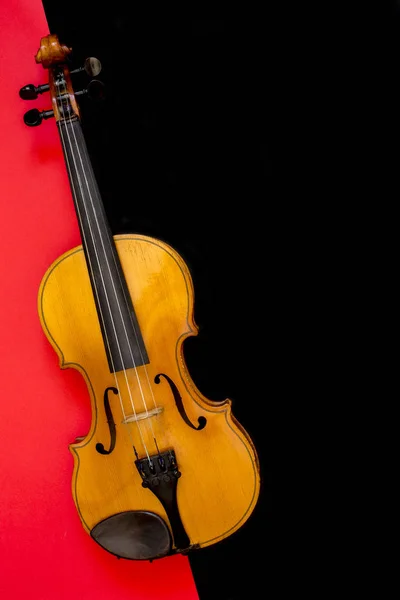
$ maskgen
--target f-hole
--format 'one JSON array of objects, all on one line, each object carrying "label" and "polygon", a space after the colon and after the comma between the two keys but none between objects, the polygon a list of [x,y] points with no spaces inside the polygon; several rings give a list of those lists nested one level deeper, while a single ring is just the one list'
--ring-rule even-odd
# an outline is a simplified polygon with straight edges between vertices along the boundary
[{"label": "f-hole", "polygon": [[178,389],[172,379],[164,373],[161,373],[156,376],[154,380],[156,384],[160,384],[160,378],[161,376],[165,378],[169,384],[175,400],[176,405],[181,416],[187,425],[196,430],[201,430],[206,426],[207,420],[205,417],[201,416],[198,419],[198,426],[193,425],[189,419],[185,411],[182,400],[181,396]]},{"label": "f-hole", "polygon": [[107,455],[111,453],[114,449],[116,441],[116,429],[115,424],[110,406],[110,403],[108,397],[108,392],[112,390],[114,394],[118,394],[118,390],[114,387],[110,387],[105,390],[104,395],[104,406],[110,433],[110,445],[109,450],[105,449],[103,444],[99,443],[96,444],[96,448],[97,452],[103,455]]}]

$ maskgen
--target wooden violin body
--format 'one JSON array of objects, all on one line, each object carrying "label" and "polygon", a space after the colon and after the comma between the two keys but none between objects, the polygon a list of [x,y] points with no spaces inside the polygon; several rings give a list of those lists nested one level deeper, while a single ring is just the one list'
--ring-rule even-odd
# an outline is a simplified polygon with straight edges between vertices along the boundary
[{"label": "wooden violin body", "polygon": [[[251,514],[259,494],[259,480],[256,455],[250,439],[232,417],[230,400],[221,403],[209,402],[196,388],[187,371],[182,352],[183,340],[197,331],[193,318],[193,289],[189,271],[177,253],[163,242],[136,234],[115,237],[118,252],[150,359],[147,369],[150,381],[154,382],[158,374],[166,374],[174,383],[181,397],[186,417],[193,426],[189,426],[179,410],[171,387],[166,378],[154,385],[157,405],[164,410],[151,418],[154,433],[161,451],[174,448],[181,475],[177,488],[177,502],[181,519],[192,546],[206,546],[221,540],[237,530]],[[104,389],[115,386],[115,379],[108,369],[98,318],[82,249],[78,247],[65,254],[50,267],[43,280],[39,295],[39,314],[44,331],[59,356],[61,368],[77,368],[85,378],[92,401],[92,426],[85,438],[70,447],[75,460],[72,488],[77,509],[85,529],[89,532],[100,522],[116,514],[134,510],[152,511],[168,523],[167,514],[157,497],[141,485],[141,478],[134,464],[131,439],[125,429],[130,426],[139,455],[145,455],[145,450],[134,428],[135,423],[123,424],[117,395],[112,394],[111,404],[116,426],[116,442],[112,453],[105,455],[96,452],[96,444],[100,441],[109,444],[110,432],[103,404]],[[135,369],[130,369],[127,374],[132,394],[136,399],[141,397]],[[157,453],[151,431],[143,428],[145,445]],[[125,374],[117,373],[121,391],[126,387]],[[198,417],[206,418],[206,425],[198,431]],[[148,379],[140,373],[144,387]],[[132,412],[127,401],[125,413]],[[138,411],[145,413],[143,402]]]},{"label": "wooden violin body", "polygon": [[219,542],[236,531],[251,515],[259,496],[260,482],[257,454],[250,438],[231,413],[231,401],[213,402],[202,395],[190,377],[183,356],[184,339],[198,332],[193,318],[194,296],[191,276],[182,258],[166,243],[141,235],[113,236],[109,227],[80,123],[80,116],[66,62],[70,49],[60,45],[56,35],[44,37],[35,60],[49,70],[49,85],[38,88],[30,84],[20,90],[21,98],[31,99],[46,87],[50,92],[53,110],[40,113],[35,109],[25,114],[25,124],[32,126],[53,115],[57,122],[83,245],[72,249],[53,263],[43,278],[38,297],[39,315],[44,332],[58,354],[61,368],[76,368],[85,378],[91,400],[92,416],[90,431],[70,446],[74,459],[72,491],[78,513],[85,529],[104,549],[120,557],[139,560],[159,558],[177,552],[183,553]]}]

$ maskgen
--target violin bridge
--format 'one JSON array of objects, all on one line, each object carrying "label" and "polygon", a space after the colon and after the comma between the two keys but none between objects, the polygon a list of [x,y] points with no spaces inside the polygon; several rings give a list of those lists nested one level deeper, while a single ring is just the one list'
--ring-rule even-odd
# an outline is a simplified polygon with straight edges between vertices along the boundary
[{"label": "violin bridge", "polygon": [[165,407],[157,407],[151,410],[126,416],[122,421],[122,424],[126,424],[139,421],[142,420],[155,416],[163,412],[164,408]]}]

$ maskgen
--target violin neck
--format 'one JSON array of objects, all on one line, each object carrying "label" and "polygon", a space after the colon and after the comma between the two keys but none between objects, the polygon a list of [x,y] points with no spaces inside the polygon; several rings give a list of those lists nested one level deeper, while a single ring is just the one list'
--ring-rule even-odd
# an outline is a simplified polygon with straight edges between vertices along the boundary
[{"label": "violin neck", "polygon": [[149,360],[132,303],[113,238],[106,216],[79,120],[58,121],[59,131],[80,230],[85,257],[110,370],[110,372],[116,372],[146,364]]}]

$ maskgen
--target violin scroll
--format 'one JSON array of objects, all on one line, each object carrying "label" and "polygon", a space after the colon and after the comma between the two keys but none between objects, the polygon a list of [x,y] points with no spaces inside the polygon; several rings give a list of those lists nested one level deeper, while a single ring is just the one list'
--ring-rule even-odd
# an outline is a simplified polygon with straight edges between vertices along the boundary
[{"label": "violin scroll", "polygon": [[35,57],[35,63],[42,64],[43,68],[49,68],[56,64],[65,63],[68,55],[73,51],[65,45],[61,45],[56,34],[51,34],[42,38],[40,44],[40,48]]}]

